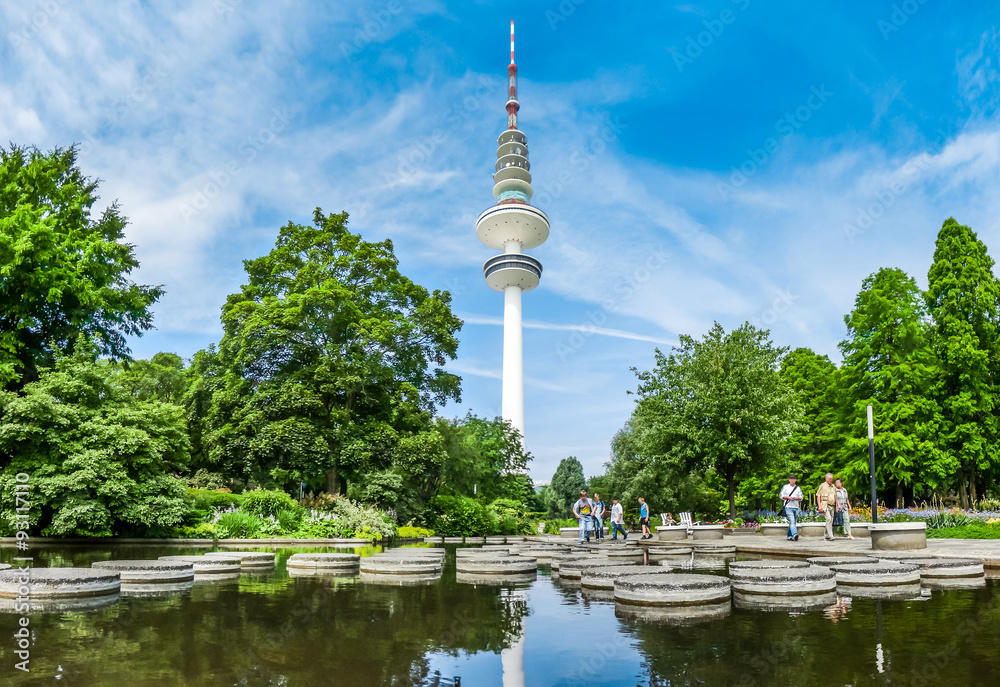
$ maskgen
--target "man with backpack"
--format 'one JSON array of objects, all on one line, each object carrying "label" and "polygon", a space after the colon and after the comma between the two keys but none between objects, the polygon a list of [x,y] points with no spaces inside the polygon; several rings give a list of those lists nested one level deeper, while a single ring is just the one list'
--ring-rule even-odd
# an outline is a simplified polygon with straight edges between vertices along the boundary
[{"label": "man with backpack", "polygon": [[589,542],[590,537],[589,535],[592,524],[592,516],[594,508],[594,502],[587,497],[587,492],[585,489],[580,491],[580,497],[573,507],[573,512],[579,523],[579,543]]},{"label": "man with backpack", "polygon": [[787,538],[790,541],[797,541],[799,537],[796,526],[800,503],[803,499],[803,495],[801,489],[796,484],[797,476],[791,473],[788,477],[788,484],[784,485],[781,490],[779,496],[782,501],[784,514],[787,519],[789,524]]}]

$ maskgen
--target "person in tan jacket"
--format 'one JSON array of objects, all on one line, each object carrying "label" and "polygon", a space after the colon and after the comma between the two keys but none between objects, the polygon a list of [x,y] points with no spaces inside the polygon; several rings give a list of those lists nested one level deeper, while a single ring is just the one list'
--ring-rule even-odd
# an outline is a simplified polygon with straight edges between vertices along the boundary
[{"label": "person in tan jacket", "polygon": [[833,521],[836,511],[836,488],[833,483],[833,477],[832,473],[827,473],[825,477],[825,482],[820,485],[816,492],[819,512],[824,514],[825,518],[825,540],[834,540],[833,529]]}]

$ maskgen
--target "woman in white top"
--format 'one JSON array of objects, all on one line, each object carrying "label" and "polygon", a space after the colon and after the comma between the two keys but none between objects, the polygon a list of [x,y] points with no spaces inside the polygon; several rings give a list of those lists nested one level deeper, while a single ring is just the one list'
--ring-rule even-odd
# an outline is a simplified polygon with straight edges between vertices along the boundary
[{"label": "woman in white top", "polygon": [[848,493],[842,484],[842,480],[838,477],[834,483],[836,489],[837,511],[841,516],[843,533],[850,539],[854,539],[851,533],[850,518],[850,514],[851,506]]}]

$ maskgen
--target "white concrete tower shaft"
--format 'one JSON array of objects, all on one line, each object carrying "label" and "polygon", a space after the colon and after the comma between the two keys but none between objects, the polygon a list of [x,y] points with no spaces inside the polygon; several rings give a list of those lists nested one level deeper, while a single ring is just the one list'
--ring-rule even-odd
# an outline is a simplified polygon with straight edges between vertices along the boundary
[{"label": "white concrete tower shaft", "polygon": [[504,252],[486,261],[483,268],[488,287],[504,294],[504,328],[501,414],[520,432],[524,442],[525,415],[523,372],[522,293],[538,286],[543,267],[537,259],[523,252],[541,245],[548,237],[549,221],[545,213],[529,204],[532,193],[530,167],[526,137],[518,128],[517,67],[514,58],[514,25],[511,21],[511,61],[508,67],[508,98],[505,106],[508,116],[508,128],[498,137],[497,160],[495,166],[493,194],[497,204],[484,212],[477,218],[477,236],[485,245]]}]

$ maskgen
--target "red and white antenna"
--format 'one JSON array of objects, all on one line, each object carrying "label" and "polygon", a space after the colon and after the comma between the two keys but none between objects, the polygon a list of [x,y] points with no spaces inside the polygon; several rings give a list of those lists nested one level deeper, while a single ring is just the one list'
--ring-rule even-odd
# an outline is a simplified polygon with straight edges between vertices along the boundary
[{"label": "red and white antenna", "polygon": [[511,60],[511,64],[515,64],[514,51],[514,22],[515,21],[511,20],[510,33]]},{"label": "red and white antenna", "polygon": [[508,130],[517,130],[517,113],[519,109],[519,104],[517,100],[517,67],[514,60],[514,21],[511,19],[511,61],[508,68],[509,88],[508,100],[506,107],[508,114]]}]

